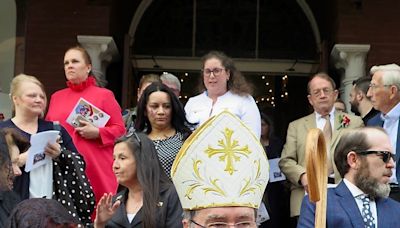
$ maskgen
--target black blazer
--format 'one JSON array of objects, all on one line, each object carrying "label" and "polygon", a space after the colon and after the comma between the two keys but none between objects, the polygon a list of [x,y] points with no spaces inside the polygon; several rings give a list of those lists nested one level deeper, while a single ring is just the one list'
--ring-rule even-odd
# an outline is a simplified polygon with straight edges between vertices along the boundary
[{"label": "black blazer", "polygon": [[[156,219],[157,228],[182,228],[182,215],[183,211],[177,194],[175,189],[172,184],[167,187],[161,190],[160,191],[160,205],[162,205],[158,207]],[[121,200],[121,204],[112,218],[108,222],[106,225],[107,228],[120,228],[124,227],[131,228],[139,228],[143,227],[143,223],[142,218],[143,218],[142,209],[140,209],[130,224],[127,217],[125,202],[126,203],[128,192],[129,191],[125,189],[118,193],[114,198],[114,199],[119,196],[122,196]]]}]

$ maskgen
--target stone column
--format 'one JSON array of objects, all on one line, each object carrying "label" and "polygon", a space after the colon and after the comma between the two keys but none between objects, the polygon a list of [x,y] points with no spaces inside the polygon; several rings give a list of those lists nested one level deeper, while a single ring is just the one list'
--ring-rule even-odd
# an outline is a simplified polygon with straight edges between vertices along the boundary
[{"label": "stone column", "polygon": [[99,85],[103,87],[107,85],[106,74],[106,70],[108,66],[111,62],[116,61],[119,57],[118,50],[114,41],[112,37],[108,36],[94,36],[78,35],[77,38],[78,42],[87,50],[91,58],[92,62],[92,72],[96,78]]},{"label": "stone column", "polygon": [[341,74],[340,87],[340,98],[345,102],[348,112],[350,112],[349,96],[352,86],[352,82],[362,76],[366,76],[366,57],[371,46],[367,44],[336,44],[333,48],[331,52],[331,60],[335,67],[339,70]]}]

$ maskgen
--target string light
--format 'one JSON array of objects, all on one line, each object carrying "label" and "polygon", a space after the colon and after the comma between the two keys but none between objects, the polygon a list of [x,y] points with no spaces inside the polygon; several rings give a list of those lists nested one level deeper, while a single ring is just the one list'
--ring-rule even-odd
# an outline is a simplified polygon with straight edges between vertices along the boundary
[{"label": "string light", "polygon": [[[288,100],[289,94],[287,88],[288,83],[289,79],[288,75],[281,75],[281,86],[281,90],[279,94],[275,94],[275,88],[277,87],[276,82],[280,80],[276,80],[276,76],[280,75],[269,75],[265,73],[258,76],[261,81],[256,82],[255,85],[259,85],[256,87],[265,87],[263,88],[258,88],[263,93],[255,98],[257,105],[262,103],[274,107],[276,106],[275,96],[279,97],[279,102],[284,102]],[[177,76],[182,85],[182,88],[185,88],[179,97],[184,102],[190,97],[191,97],[193,92],[192,88],[186,88],[188,86],[184,86],[187,80],[189,83],[189,77],[194,76],[198,77],[198,73],[193,73],[193,75],[189,72],[169,72],[165,71],[161,74],[166,74],[171,73]]]},{"label": "string light", "polygon": [[276,87],[275,82],[277,81],[272,78],[268,78],[268,75],[264,74],[262,74],[261,76],[260,74],[260,78],[263,82],[262,83],[266,87],[261,91],[265,91],[266,94],[264,95],[259,96],[256,98],[256,102],[259,103],[267,102],[267,104],[272,106],[275,107],[276,105],[275,96],[279,96],[280,101],[284,102],[287,101],[288,97],[289,94],[287,90],[288,78],[289,78],[287,74],[282,76],[281,77],[282,82],[281,86],[281,90],[280,94],[275,94],[274,88]]}]

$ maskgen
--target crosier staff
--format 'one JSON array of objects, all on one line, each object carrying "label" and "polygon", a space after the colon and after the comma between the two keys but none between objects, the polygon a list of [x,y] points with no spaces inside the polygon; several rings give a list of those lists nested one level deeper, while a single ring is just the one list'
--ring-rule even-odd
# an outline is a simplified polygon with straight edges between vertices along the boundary
[{"label": "crosier staff", "polygon": [[309,130],[307,135],[306,144],[306,173],[308,181],[308,192],[310,201],[316,203],[315,222],[315,228],[326,228],[326,217],[327,195],[327,159],[326,144],[324,136],[321,130],[317,128]]}]

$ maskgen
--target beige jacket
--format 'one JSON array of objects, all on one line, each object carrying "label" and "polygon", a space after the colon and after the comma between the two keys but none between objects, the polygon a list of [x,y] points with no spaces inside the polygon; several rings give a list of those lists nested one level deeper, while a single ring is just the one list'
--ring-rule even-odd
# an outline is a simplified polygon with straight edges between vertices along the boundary
[{"label": "beige jacket", "polygon": [[[287,132],[286,144],[284,146],[279,164],[280,168],[287,178],[291,183],[290,210],[291,217],[299,215],[302,200],[305,194],[304,188],[299,183],[301,174],[306,173],[305,153],[305,149],[307,133],[309,129],[316,128],[316,117],[315,112],[309,115],[294,121],[290,123]],[[360,117],[350,114],[335,111],[334,125],[332,126],[333,132],[329,148],[329,156],[333,157],[334,150],[344,130],[364,126],[362,119]],[[344,115],[350,119],[350,124],[346,127],[340,127],[340,117]],[[334,164],[332,164],[335,174],[335,182],[338,183],[341,178]]]}]

